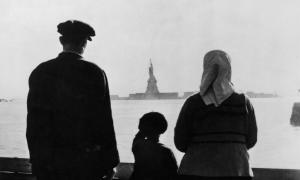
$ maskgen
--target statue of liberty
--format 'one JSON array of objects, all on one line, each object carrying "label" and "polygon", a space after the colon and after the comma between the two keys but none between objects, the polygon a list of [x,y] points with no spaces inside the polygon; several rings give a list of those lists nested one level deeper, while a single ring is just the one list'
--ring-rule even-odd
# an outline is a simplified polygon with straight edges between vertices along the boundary
[{"label": "statue of liberty", "polygon": [[151,98],[158,98],[159,94],[158,88],[157,85],[157,81],[154,75],[153,69],[153,65],[151,59],[150,59],[149,76],[147,88],[145,93],[146,97]]}]

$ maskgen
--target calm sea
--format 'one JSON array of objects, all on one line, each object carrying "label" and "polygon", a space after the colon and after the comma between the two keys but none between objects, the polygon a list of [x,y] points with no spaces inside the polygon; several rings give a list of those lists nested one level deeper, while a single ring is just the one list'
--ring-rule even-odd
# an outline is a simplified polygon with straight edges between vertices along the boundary
[{"label": "calm sea", "polygon": [[[280,168],[287,168],[300,169],[300,128],[292,127],[289,123],[293,103],[300,100],[293,98],[271,98],[269,99],[251,99],[255,109],[259,132],[257,145],[249,151],[252,166],[257,167]],[[173,150],[179,162],[183,155],[175,149],[173,142],[173,131],[179,112],[184,100],[151,100],[127,101],[123,101],[112,101],[112,106],[115,129],[117,136],[118,147],[122,162],[133,162],[133,156],[131,152],[131,143],[134,136],[137,131],[137,126],[139,118],[145,113],[151,111],[158,111],[164,114],[169,122],[169,126],[167,132],[161,136],[161,141]],[[17,100],[13,102],[0,103],[0,156],[5,157],[28,157],[28,151],[25,137],[26,125],[26,102],[22,100]]]}]

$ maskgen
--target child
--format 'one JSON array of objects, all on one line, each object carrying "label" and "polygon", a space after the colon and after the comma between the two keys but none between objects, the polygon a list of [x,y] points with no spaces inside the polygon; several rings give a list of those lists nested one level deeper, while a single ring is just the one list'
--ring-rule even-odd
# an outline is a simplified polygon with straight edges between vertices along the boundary
[{"label": "child", "polygon": [[171,150],[163,145],[159,141],[160,134],[163,134],[167,129],[167,122],[165,118],[161,113],[155,112],[151,112],[143,115],[139,123],[139,131],[136,135],[133,141],[132,150],[135,160],[134,167],[134,171],[131,176],[130,180],[175,180],[177,177],[177,163],[174,155]]}]

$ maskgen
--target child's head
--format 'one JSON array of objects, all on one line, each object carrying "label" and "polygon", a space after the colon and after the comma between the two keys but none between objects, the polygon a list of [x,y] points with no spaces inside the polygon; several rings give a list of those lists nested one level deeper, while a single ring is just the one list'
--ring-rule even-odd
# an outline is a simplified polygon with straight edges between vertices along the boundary
[{"label": "child's head", "polygon": [[138,127],[141,133],[142,132],[148,136],[159,136],[159,135],[164,133],[167,129],[168,124],[166,119],[165,118],[161,113],[157,112],[151,112],[144,114],[140,119],[139,125]]}]

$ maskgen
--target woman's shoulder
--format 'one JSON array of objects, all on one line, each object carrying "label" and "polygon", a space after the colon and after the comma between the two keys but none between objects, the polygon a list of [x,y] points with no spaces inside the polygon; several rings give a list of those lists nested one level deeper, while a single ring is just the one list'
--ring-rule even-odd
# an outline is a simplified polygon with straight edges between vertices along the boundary
[{"label": "woman's shoulder", "polygon": [[192,111],[196,110],[200,108],[204,108],[205,106],[204,100],[203,102],[201,95],[199,94],[201,93],[196,93],[192,95],[187,98],[184,103],[182,107],[182,111]]},{"label": "woman's shoulder", "polygon": [[245,93],[241,92],[233,92],[232,95],[234,97],[246,98],[246,97]]},{"label": "woman's shoulder", "polygon": [[239,92],[235,92],[226,100],[225,100],[223,104],[226,105],[239,105],[247,103],[248,99],[248,97],[243,93]]},{"label": "woman's shoulder", "polygon": [[187,104],[198,104],[198,105],[200,104],[205,105],[205,104],[200,94],[201,93],[196,93],[192,95],[187,98],[185,102]]},{"label": "woman's shoulder", "polygon": [[[231,96],[222,103],[222,106],[243,106],[246,104],[251,104],[249,98],[244,93],[240,92],[234,92]],[[195,93],[187,98],[185,102],[185,106],[189,106],[204,107],[208,107],[203,100],[200,94],[201,93]],[[209,107],[214,107],[213,105],[209,105]]]},{"label": "woman's shoulder", "polygon": [[[229,98],[224,101],[224,104],[236,104],[245,103],[245,101],[249,101],[247,96],[243,93],[239,92],[234,92]],[[187,98],[185,102],[187,104],[194,104],[201,105],[205,106],[205,104],[200,94],[201,93],[195,93]]]}]

